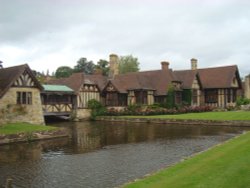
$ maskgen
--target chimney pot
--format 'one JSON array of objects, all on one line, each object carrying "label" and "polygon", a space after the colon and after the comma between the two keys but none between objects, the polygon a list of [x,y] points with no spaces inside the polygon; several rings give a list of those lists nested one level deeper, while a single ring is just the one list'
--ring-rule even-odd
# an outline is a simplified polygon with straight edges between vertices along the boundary
[{"label": "chimney pot", "polygon": [[162,70],[168,70],[169,69],[169,65],[170,63],[166,61],[162,61],[161,64]]}]

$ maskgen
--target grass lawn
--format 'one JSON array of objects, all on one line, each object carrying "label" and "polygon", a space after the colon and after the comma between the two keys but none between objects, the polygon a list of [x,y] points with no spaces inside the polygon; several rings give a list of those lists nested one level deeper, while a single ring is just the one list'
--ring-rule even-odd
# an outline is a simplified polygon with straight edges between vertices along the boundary
[{"label": "grass lawn", "polygon": [[173,119],[187,119],[206,120],[250,120],[250,111],[230,111],[226,112],[210,112],[196,113],[192,113],[173,115],[162,115],[144,116],[122,116],[120,117],[133,118],[154,118]]},{"label": "grass lawn", "polygon": [[245,188],[250,186],[250,132],[247,133],[229,141],[221,145],[215,147],[207,151],[193,157],[185,161],[179,163],[173,166],[163,170],[155,174],[144,179],[138,181],[134,183],[129,184],[124,187],[129,188],[164,188],[168,187],[173,188],[194,188],[198,187],[211,188],[234,188],[238,187]]},{"label": "grass lawn", "polygon": [[10,134],[14,134],[27,132],[42,131],[46,131],[50,130],[57,129],[56,127],[47,126],[43,125],[34,125],[26,123],[12,123],[14,124],[10,124],[0,125],[0,134],[6,134],[4,135]]}]

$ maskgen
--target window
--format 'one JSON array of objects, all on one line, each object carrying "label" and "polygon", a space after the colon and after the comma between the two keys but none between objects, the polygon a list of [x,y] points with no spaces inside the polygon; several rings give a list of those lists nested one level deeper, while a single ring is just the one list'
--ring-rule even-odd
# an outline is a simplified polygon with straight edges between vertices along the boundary
[{"label": "window", "polygon": [[31,105],[32,103],[32,93],[30,92],[17,92],[17,98],[16,96],[17,102],[17,104],[26,104]]},{"label": "window", "polygon": [[141,90],[137,91],[135,91],[136,104],[147,104],[147,91]]},{"label": "window", "polygon": [[205,103],[217,103],[218,101],[218,90],[214,89],[216,90],[206,90],[205,93]]}]

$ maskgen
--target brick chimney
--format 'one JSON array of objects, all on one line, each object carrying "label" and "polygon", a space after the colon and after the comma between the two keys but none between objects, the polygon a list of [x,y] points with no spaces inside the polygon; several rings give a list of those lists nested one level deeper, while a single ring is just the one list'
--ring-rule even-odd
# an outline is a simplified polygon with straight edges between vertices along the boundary
[{"label": "brick chimney", "polygon": [[197,61],[198,63],[197,59],[193,58],[191,60],[191,70],[197,70]]},{"label": "brick chimney", "polygon": [[169,69],[169,65],[170,63],[166,61],[162,61],[161,64],[162,71],[163,70],[168,70]]},{"label": "brick chimney", "polygon": [[118,68],[119,64],[119,60],[118,55],[114,54],[110,54],[109,59],[110,68],[109,72],[109,76],[110,78],[114,78],[114,76],[119,74],[119,66]]}]

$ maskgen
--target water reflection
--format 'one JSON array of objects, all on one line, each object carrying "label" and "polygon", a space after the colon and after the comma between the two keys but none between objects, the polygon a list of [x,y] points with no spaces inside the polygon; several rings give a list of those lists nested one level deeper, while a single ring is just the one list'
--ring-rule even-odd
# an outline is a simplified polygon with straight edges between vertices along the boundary
[{"label": "water reflection", "polygon": [[30,143],[23,143],[0,146],[0,185],[4,184],[7,177],[13,177],[16,187],[114,187],[176,162],[182,158],[203,150],[242,132],[248,128],[228,127],[186,126],[151,124],[137,124],[94,122],[84,122],[72,123],[65,122],[56,125],[66,127],[72,138],[65,138],[42,141]]}]

